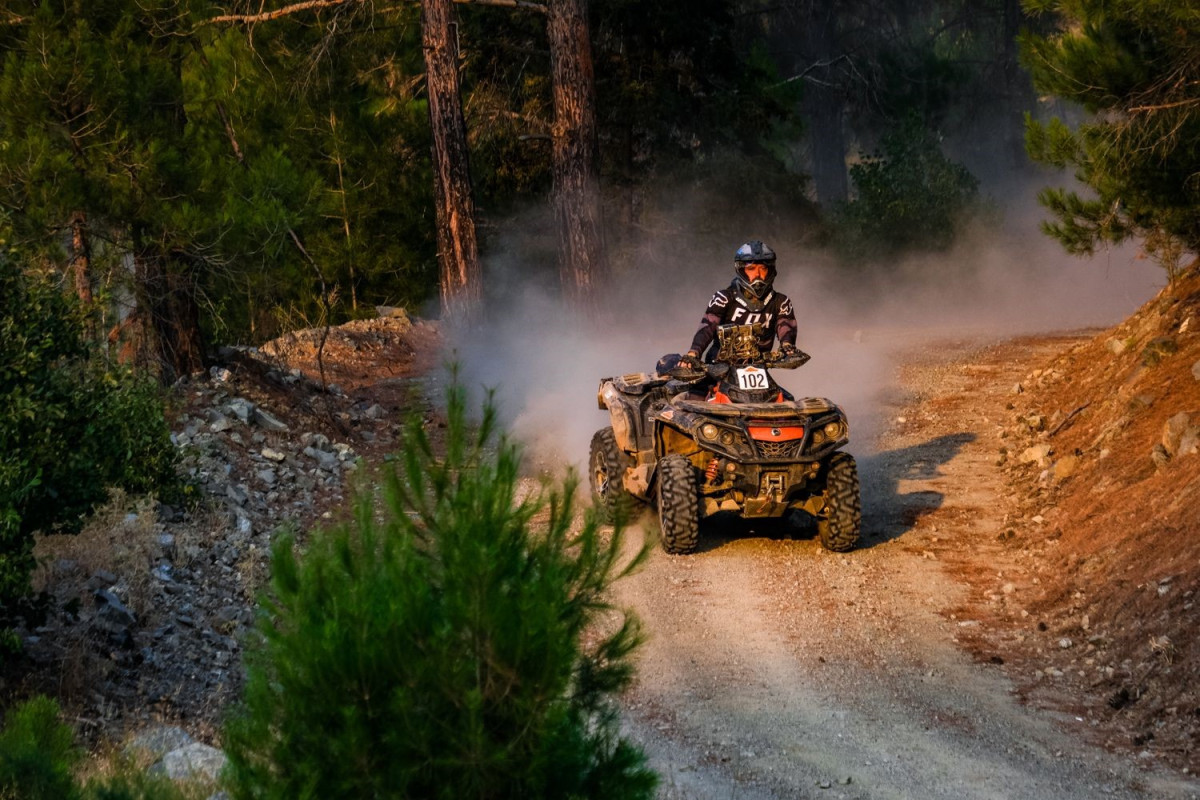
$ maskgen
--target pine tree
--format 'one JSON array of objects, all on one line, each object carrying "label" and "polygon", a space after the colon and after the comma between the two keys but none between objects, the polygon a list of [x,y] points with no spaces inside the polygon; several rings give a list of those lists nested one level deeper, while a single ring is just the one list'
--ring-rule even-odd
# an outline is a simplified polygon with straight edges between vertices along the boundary
[{"label": "pine tree", "polygon": [[1078,104],[1091,116],[1073,128],[1059,119],[1028,122],[1027,146],[1034,159],[1059,167],[1074,167],[1076,177],[1094,194],[1086,197],[1065,189],[1046,189],[1038,198],[1058,219],[1043,226],[1072,253],[1089,254],[1100,245],[1136,237],[1174,275],[1185,253],[1200,253],[1200,153],[1200,19],[1193,2],[1181,0],[1037,0],[1027,6],[1038,13],[1053,16],[1059,28],[1049,35],[1024,34],[1021,42],[1022,56],[1039,90]]}]

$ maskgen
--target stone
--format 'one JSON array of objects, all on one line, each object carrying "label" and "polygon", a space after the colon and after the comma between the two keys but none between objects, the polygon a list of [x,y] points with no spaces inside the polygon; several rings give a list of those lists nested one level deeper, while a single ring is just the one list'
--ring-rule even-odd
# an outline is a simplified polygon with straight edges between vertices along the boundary
[{"label": "stone", "polygon": [[1155,445],[1151,452],[1151,459],[1157,469],[1161,469],[1165,468],[1171,460],[1171,455],[1161,443]]},{"label": "stone", "polygon": [[160,766],[162,774],[174,781],[186,781],[198,779],[215,781],[227,764],[227,758],[221,750],[198,742],[193,742],[169,752],[163,756]]},{"label": "stone", "polygon": [[228,410],[243,423],[249,423],[255,411],[255,404],[250,401],[243,398],[238,397],[231,399],[227,405]]},{"label": "stone", "polygon": [[276,462],[280,462],[284,461],[286,457],[284,454],[269,447],[263,447],[260,454],[266,459]]},{"label": "stone", "polygon": [[210,430],[215,433],[218,433],[226,431],[233,427],[233,423],[226,417],[218,413],[216,418],[210,425]]},{"label": "stone", "polygon": [[270,469],[265,469],[257,472],[256,475],[261,482],[268,486],[274,486],[278,480],[276,472]]},{"label": "stone", "polygon": [[1144,366],[1149,367],[1156,366],[1167,356],[1177,352],[1178,346],[1172,337],[1158,337],[1151,340],[1141,352],[1141,361]]},{"label": "stone", "polygon": [[181,728],[173,726],[156,726],[142,731],[131,738],[124,748],[126,754],[135,758],[142,756],[147,756],[152,760],[158,760],[168,753],[194,743],[194,738]]},{"label": "stone", "polygon": [[321,469],[328,470],[333,470],[337,468],[340,462],[338,458],[334,453],[319,449],[309,446],[304,449],[304,454],[317,461]]},{"label": "stone", "polygon": [[253,414],[253,421],[255,425],[264,429],[277,432],[283,432],[288,430],[288,426],[283,422],[261,408],[255,407]]},{"label": "stone", "polygon": [[1200,427],[1200,412],[1191,412],[1183,411],[1172,416],[1164,425],[1161,443],[1168,454],[1174,456],[1178,454],[1183,438],[1190,433],[1194,436],[1196,429]]},{"label": "stone", "polygon": [[210,375],[213,380],[222,383],[229,382],[233,376],[231,371],[225,368],[217,366],[213,366],[210,370]]},{"label": "stone", "polygon": [[1109,351],[1115,355],[1121,355],[1127,348],[1126,343],[1122,340],[1115,338],[1111,338],[1106,341],[1106,346]]},{"label": "stone", "polygon": [[1032,463],[1036,463],[1044,466],[1052,449],[1051,445],[1044,443],[1027,448],[1019,455],[1019,460],[1021,464]]},{"label": "stone", "polygon": [[1062,481],[1074,474],[1077,470],[1079,465],[1079,457],[1072,455],[1068,455],[1055,462],[1052,469],[1052,476],[1055,481]]},{"label": "stone", "polygon": [[[386,415],[386,411],[379,404],[375,404],[364,411],[364,416],[370,419],[375,420],[381,419]],[[1200,366],[1200,362],[1198,362],[1198,366]]]},{"label": "stone", "polygon": [[327,451],[331,451],[331,442],[325,435],[317,433],[305,433],[301,438],[301,443],[307,447],[311,447],[316,450]]}]

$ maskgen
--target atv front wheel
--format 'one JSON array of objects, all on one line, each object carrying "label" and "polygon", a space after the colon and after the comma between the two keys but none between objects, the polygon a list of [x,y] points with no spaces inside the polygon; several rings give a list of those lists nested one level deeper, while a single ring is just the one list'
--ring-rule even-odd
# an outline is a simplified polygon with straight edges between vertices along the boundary
[{"label": "atv front wheel", "polygon": [[612,427],[597,430],[591,442],[589,475],[593,503],[599,509],[604,520],[608,522],[627,521],[633,511],[635,499],[624,487],[624,477],[626,469],[630,464],[629,456],[618,446]]},{"label": "atv front wheel", "polygon": [[662,547],[668,554],[688,554],[694,552],[698,546],[700,512],[698,480],[694,468],[685,457],[678,455],[669,455],[660,460],[658,467],[658,491],[657,500],[662,538]]},{"label": "atv front wheel", "polygon": [[843,452],[833,454],[828,467],[824,497],[825,507],[818,521],[818,533],[822,545],[830,551],[843,552],[853,549],[859,539],[861,528],[861,513],[860,484],[855,460],[850,454]]}]

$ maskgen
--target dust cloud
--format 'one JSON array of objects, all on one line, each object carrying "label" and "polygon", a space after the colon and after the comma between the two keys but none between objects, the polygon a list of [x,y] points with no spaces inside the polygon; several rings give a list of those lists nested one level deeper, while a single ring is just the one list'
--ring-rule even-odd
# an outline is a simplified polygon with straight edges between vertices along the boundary
[{"label": "dust cloud", "polygon": [[[813,357],[803,369],[776,372],[777,380],[796,395],[827,397],[845,408],[851,423],[850,453],[866,456],[883,422],[878,411],[882,392],[889,386],[898,353],[917,344],[942,339],[996,340],[1014,335],[1115,325],[1165,284],[1165,273],[1129,248],[1112,249],[1087,259],[1070,256],[1037,229],[1036,214],[1007,212],[1005,225],[971,231],[948,253],[898,262],[883,270],[848,274],[826,253],[798,242],[783,220],[754,231],[732,224],[726,230],[699,224],[686,206],[675,206],[668,235],[644,234],[620,248],[628,262],[614,265],[616,277],[594,319],[582,317],[563,305],[544,236],[534,245],[521,237],[520,230],[550,230],[544,219],[516,221],[492,248],[486,267],[489,319],[480,329],[451,335],[453,357],[469,390],[492,389],[506,429],[524,445],[528,463],[554,473],[569,465],[585,474],[591,435],[608,423],[608,413],[597,408],[596,393],[600,378],[634,372],[651,372],[661,354],[686,351],[712,293],[730,284],[734,249],[746,239],[763,238],[779,253],[777,288],[794,300],[799,328],[798,345]],[[541,267],[521,255],[540,252]]]}]

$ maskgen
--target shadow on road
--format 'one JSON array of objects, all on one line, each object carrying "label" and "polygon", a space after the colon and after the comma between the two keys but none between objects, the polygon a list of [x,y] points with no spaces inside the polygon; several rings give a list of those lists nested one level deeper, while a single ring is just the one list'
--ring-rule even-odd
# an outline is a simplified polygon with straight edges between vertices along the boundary
[{"label": "shadow on road", "polygon": [[916,445],[878,453],[858,459],[863,501],[863,534],[859,547],[866,548],[895,539],[914,528],[920,518],[941,507],[945,494],[934,489],[900,492],[900,481],[934,481],[942,475],[941,467],[957,456],[965,445],[975,440],[975,434],[964,432],[944,435]]}]

